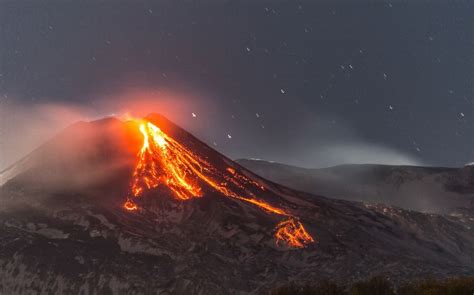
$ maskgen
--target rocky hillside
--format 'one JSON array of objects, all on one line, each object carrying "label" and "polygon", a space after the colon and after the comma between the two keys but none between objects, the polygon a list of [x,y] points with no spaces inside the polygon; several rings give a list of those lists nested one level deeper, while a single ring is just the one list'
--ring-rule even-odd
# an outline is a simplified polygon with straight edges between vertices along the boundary
[{"label": "rocky hillside", "polygon": [[[151,115],[146,119],[157,126],[172,139],[210,165],[195,173],[201,173],[209,179],[215,176],[228,177],[226,187],[242,197],[258,201],[285,212],[286,216],[262,209],[258,204],[227,196],[219,189],[223,183],[212,186],[193,174],[188,174],[202,190],[202,197],[178,201],[169,187],[161,185],[147,191],[136,201],[139,209],[130,211],[124,207],[142,138],[134,124],[111,119],[73,125],[27,157],[9,178],[0,188],[0,293],[11,294],[38,293],[58,294],[83,292],[88,293],[138,294],[159,293],[188,294],[227,294],[260,293],[291,282],[302,283],[330,279],[344,284],[378,275],[388,276],[395,284],[427,276],[444,277],[474,274],[474,231],[468,221],[458,217],[427,214],[385,206],[331,199],[292,190],[261,178],[215,151],[182,129],[158,115]],[[291,247],[276,240],[277,225],[289,216],[300,222],[315,241],[301,247]]]}]

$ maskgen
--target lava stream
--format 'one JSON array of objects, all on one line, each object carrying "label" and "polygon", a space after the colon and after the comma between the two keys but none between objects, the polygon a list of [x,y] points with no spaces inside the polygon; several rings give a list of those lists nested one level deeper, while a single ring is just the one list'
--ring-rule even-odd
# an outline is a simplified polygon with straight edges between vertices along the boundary
[{"label": "lava stream", "polygon": [[300,222],[292,218],[281,222],[277,225],[277,229],[275,235],[278,245],[281,241],[285,241],[288,244],[294,247],[300,248],[304,247],[308,244],[314,242],[314,240],[308,233]]},{"label": "lava stream", "polygon": [[[256,198],[254,194],[245,187],[249,185],[256,186],[261,190],[265,189],[260,184],[237,173],[235,169],[230,167],[225,170],[229,173],[221,173],[209,163],[192,152],[166,134],[159,128],[150,122],[142,122],[139,126],[139,130],[143,136],[143,144],[138,154],[138,161],[133,172],[131,186],[131,194],[134,199],[140,197],[146,189],[152,189],[165,184],[173,193],[175,198],[181,200],[202,197],[202,190],[197,181],[203,181],[211,187],[226,196],[252,204],[270,213],[284,216],[288,218],[277,225],[275,236],[277,244],[284,243],[291,247],[301,248],[314,241],[312,237],[308,234],[301,223],[293,216],[284,210],[276,207]],[[131,211],[139,209],[132,199],[127,197],[124,208]],[[245,191],[244,196],[236,191]]]}]

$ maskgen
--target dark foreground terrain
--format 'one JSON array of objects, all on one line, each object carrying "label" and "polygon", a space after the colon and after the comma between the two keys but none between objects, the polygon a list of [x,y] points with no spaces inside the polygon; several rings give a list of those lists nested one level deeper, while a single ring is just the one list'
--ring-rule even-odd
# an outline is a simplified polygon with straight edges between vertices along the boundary
[{"label": "dark foreground terrain", "polygon": [[474,291],[474,277],[469,277],[453,278],[442,280],[430,279],[418,280],[396,287],[387,279],[380,277],[375,277],[368,280],[357,282],[349,286],[342,286],[326,281],[311,285],[300,286],[296,285],[290,285],[276,289],[271,292],[272,295],[360,295],[364,294],[377,295],[446,295],[450,294],[455,295],[471,295]]},{"label": "dark foreground terrain", "polygon": [[289,283],[303,285],[325,280],[345,285],[376,276],[389,277],[392,285],[399,286],[413,280],[428,277],[439,279],[454,276],[474,276],[474,230],[471,222],[460,217],[421,213],[394,207],[331,199],[292,190],[261,178],[215,151],[161,116],[151,115],[148,119],[175,139],[211,164],[222,174],[230,167],[253,182],[245,189],[254,193],[262,200],[285,210],[298,217],[316,241],[304,248],[298,249],[275,244],[275,224],[282,219],[250,204],[229,198],[203,183],[203,198],[177,202],[166,187],[158,187],[144,195],[137,211],[127,211],[123,207],[135,161],[137,141],[127,123],[111,119],[73,125],[2,174],[3,184],[0,189],[0,294],[44,293],[49,294],[96,294],[162,294],[235,294],[268,292]]}]

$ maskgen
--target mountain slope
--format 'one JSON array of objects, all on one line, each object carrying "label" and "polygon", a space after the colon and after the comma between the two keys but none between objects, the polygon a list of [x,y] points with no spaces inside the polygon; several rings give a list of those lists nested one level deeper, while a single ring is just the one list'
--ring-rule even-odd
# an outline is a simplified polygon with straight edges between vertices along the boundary
[{"label": "mountain slope", "polygon": [[[189,171],[184,178],[201,188],[201,197],[179,200],[169,185],[159,185],[147,190],[137,198],[130,194],[130,186],[142,140],[137,124],[111,119],[73,125],[29,156],[17,174],[0,187],[0,292],[9,294],[33,292],[54,293],[133,293],[218,294],[259,293],[290,282],[303,283],[327,278],[344,283],[379,275],[387,275],[396,283],[430,275],[440,277],[474,274],[474,234],[471,226],[458,218],[426,214],[379,206],[372,206],[306,194],[283,187],[259,177],[215,151],[185,131],[159,115],[149,115],[146,120],[163,130],[169,149],[173,140],[211,166],[203,166],[202,175],[220,181],[214,186]],[[314,240],[303,247],[294,247],[277,241],[278,225],[290,217],[301,223]],[[277,214],[254,203],[228,195],[223,186],[241,197],[256,200],[283,211],[289,215]],[[128,196],[137,204],[137,210],[128,210],[123,206]]]},{"label": "mountain slope", "polygon": [[461,209],[474,208],[474,166],[468,166],[461,168],[447,168],[379,165],[344,165],[320,169],[308,169],[257,160],[237,160],[241,165],[268,179],[295,189],[340,199],[381,203],[424,212],[441,213],[451,213]]}]

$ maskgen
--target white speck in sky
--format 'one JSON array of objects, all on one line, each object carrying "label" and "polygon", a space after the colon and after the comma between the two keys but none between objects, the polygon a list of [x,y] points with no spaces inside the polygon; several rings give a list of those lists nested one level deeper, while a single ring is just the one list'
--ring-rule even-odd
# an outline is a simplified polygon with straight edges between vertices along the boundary
[{"label": "white speck in sky", "polygon": [[194,118],[198,116],[193,112],[192,114],[191,112],[192,116],[193,118],[194,116]]},{"label": "white speck in sky", "polygon": [[232,136],[229,134],[227,134],[228,139],[232,139]]},{"label": "white speck in sky", "polygon": [[281,90],[280,88],[280,92],[283,94],[285,94],[286,91],[282,88]]}]

